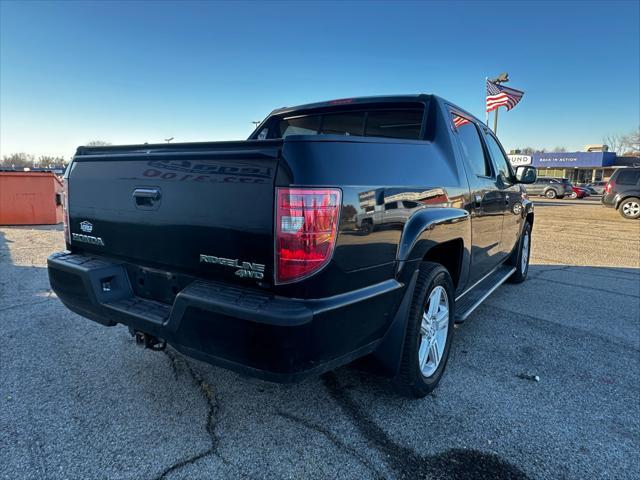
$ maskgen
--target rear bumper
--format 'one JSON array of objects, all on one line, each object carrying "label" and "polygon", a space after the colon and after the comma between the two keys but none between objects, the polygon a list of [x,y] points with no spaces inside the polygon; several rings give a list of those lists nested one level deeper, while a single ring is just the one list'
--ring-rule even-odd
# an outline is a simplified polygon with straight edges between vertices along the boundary
[{"label": "rear bumper", "polygon": [[[185,354],[213,364],[272,381],[291,382],[335,368],[375,350],[388,328],[402,296],[404,285],[393,279],[358,290],[323,299],[291,299],[220,283],[196,280],[178,293],[172,305],[136,296],[123,263],[98,256],[61,252],[49,256],[48,269],[51,286],[63,303],[71,310],[106,326],[121,324],[163,339]],[[103,288],[106,281],[109,288]]]},{"label": "rear bumper", "polygon": [[616,207],[616,203],[615,194],[610,194],[604,193],[601,199],[601,203],[606,207],[612,207],[610,208]]}]

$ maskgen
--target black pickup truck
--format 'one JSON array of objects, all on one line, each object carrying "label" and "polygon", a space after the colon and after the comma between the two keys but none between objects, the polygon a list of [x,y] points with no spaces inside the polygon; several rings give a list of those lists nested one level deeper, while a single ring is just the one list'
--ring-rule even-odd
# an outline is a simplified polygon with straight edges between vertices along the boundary
[{"label": "black pickup truck", "polygon": [[95,147],[79,147],[65,175],[66,250],[49,256],[48,269],[52,289],[69,309],[104,325],[126,324],[138,343],[159,350],[168,343],[189,356],[269,380],[287,382],[315,375],[368,355],[402,392],[422,397],[436,386],[447,363],[455,322],[462,322],[503,281],[523,282],[527,274],[534,211],[521,184],[536,181],[536,170],[526,166],[513,171],[499,142],[483,123],[452,103],[433,95],[398,96],[347,99],[274,110],[246,141]]}]

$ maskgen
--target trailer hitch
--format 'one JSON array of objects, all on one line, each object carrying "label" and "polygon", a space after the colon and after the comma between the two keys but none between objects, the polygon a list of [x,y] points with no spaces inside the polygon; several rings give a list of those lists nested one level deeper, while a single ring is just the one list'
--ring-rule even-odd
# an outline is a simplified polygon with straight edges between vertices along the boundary
[{"label": "trailer hitch", "polygon": [[166,347],[167,342],[165,340],[137,330],[129,329],[130,334],[135,338],[136,345],[156,351],[163,351]]}]

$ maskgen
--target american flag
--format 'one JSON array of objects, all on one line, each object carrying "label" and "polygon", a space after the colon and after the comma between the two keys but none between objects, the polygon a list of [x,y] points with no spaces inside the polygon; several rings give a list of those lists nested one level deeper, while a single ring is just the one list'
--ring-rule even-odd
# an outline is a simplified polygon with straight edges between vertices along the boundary
[{"label": "american flag", "polygon": [[521,99],[524,94],[524,92],[497,84],[487,80],[487,86],[486,109],[487,112],[494,110],[501,106],[505,106],[507,110],[512,109]]}]

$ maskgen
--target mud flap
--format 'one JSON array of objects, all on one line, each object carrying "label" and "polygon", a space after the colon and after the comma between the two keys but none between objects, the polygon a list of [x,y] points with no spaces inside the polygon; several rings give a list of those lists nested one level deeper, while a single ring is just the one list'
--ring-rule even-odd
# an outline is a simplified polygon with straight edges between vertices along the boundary
[{"label": "mud flap", "polygon": [[399,368],[405,338],[408,316],[409,311],[419,271],[416,269],[412,275],[411,279],[389,328],[385,334],[380,344],[372,354],[372,357],[381,374],[392,378],[396,376]]}]

